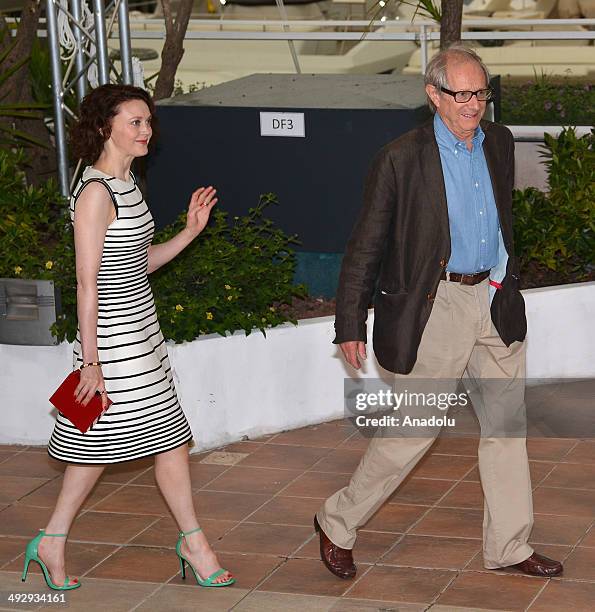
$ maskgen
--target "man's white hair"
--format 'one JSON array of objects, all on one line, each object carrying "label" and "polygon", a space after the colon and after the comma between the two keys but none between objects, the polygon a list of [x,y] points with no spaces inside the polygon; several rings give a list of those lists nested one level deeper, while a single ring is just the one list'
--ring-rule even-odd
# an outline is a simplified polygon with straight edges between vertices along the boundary
[{"label": "man's white hair", "polygon": [[[424,79],[425,85],[432,85],[440,91],[440,87],[450,88],[447,79],[447,65],[450,60],[461,61],[471,61],[475,62],[480,66],[484,73],[486,78],[486,84],[489,84],[490,80],[489,70],[475,51],[461,43],[457,42],[452,44],[446,49],[440,51],[433,56],[427,67]],[[429,96],[427,98],[429,106],[432,112],[436,112],[436,108]]]}]

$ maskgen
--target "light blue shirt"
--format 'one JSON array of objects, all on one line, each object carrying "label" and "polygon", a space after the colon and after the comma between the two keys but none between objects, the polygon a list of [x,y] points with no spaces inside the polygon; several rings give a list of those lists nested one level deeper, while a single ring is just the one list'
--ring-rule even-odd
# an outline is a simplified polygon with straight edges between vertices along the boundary
[{"label": "light blue shirt", "polygon": [[460,140],[449,130],[436,111],[434,118],[434,130],[439,150],[446,192],[451,242],[451,255],[446,269],[451,272],[471,274],[489,270],[498,264],[499,230],[498,215],[489,172],[482,145],[485,135],[479,125],[472,140],[472,151],[468,150],[465,142]]}]

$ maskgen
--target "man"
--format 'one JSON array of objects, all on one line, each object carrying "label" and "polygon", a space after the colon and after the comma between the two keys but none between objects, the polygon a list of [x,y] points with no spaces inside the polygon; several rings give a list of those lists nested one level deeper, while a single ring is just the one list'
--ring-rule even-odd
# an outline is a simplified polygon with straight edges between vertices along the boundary
[{"label": "man", "polygon": [[[533,523],[531,486],[525,436],[512,421],[524,412],[523,392],[526,323],[523,296],[519,293],[517,262],[513,256],[512,215],[511,211],[514,174],[514,141],[508,128],[482,120],[491,93],[488,70],[474,52],[458,43],[434,56],[425,75],[427,97],[435,119],[388,144],[377,154],[366,182],[364,204],[345,253],[337,298],[335,343],[339,344],[347,362],[357,369],[365,355],[367,307],[377,284],[373,339],[376,358],[384,368],[395,373],[398,381],[426,378],[459,380],[465,371],[475,380],[498,379],[517,382],[494,393],[484,389],[483,402],[473,402],[482,430],[478,454],[484,501],[483,548],[485,568],[494,569],[511,566],[527,574],[547,577],[562,574],[562,564],[536,553],[527,542]],[[352,554],[357,532],[384,503],[433,443],[436,432],[428,429],[424,436],[375,436],[347,486],[327,499],[313,520],[320,537],[321,558],[331,572],[342,578],[352,578],[356,572]],[[494,418],[512,435],[489,435]]]}]

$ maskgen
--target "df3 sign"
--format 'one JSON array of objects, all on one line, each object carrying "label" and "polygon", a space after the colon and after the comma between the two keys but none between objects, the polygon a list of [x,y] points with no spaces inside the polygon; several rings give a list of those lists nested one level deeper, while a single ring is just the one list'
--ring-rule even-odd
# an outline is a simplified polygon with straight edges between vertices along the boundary
[{"label": "df3 sign", "polygon": [[260,122],[261,136],[305,137],[305,128],[304,113],[263,112],[260,112]]}]

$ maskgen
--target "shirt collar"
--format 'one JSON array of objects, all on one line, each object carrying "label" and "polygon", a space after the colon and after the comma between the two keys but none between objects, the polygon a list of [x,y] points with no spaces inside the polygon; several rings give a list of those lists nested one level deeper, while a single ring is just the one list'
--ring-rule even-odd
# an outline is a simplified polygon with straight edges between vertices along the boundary
[{"label": "shirt collar", "polygon": [[[448,129],[438,112],[434,112],[434,131],[436,138],[438,144],[444,146],[450,150],[455,151],[462,148],[466,150],[466,145],[465,141],[460,140]],[[475,130],[473,141],[474,148],[482,145],[485,135],[480,125]]]}]

